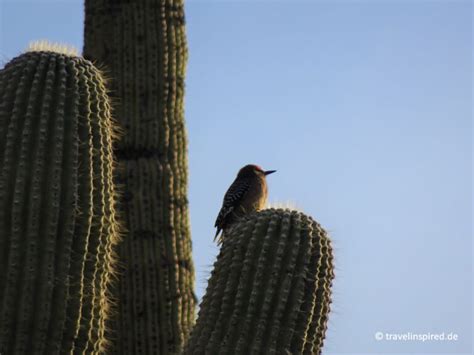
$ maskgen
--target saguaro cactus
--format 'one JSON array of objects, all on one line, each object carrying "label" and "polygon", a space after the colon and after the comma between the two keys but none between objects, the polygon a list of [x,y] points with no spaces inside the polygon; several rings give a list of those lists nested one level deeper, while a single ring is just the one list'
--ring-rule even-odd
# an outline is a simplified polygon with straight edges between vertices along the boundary
[{"label": "saguaro cactus", "polygon": [[102,353],[105,345],[104,335],[109,307],[109,283],[113,269],[113,247],[118,238],[114,204],[112,144],[111,140],[114,133],[110,115],[109,103],[101,74],[91,63],[81,58],[58,53],[37,51],[26,53],[14,59],[0,71],[0,354]]},{"label": "saguaro cactus", "polygon": [[221,251],[215,263],[206,293],[201,304],[198,319],[185,350],[185,354],[261,354],[265,353],[286,354],[319,354],[323,343],[331,298],[331,286],[333,277],[332,252],[330,241],[325,231],[314,220],[299,212],[280,209],[268,209],[257,213],[239,222],[226,234]]},{"label": "saguaro cactus", "polygon": [[193,295],[194,277],[188,216],[187,185],[187,145],[183,110],[184,78],[187,55],[183,4],[183,0],[86,0],[84,55],[105,70],[109,79],[111,94],[115,99],[114,116],[119,122],[125,133],[115,150],[121,171],[117,180],[123,185],[124,195],[119,207],[123,213],[126,232],[118,252],[121,268],[117,290],[118,310],[112,338],[115,344],[114,354],[162,354],[178,352],[187,337],[194,322],[195,301]]}]

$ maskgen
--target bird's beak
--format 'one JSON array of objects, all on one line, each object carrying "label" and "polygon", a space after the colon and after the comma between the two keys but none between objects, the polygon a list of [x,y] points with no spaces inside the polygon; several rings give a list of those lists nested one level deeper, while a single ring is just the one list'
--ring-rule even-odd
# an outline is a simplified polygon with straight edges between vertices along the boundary
[{"label": "bird's beak", "polygon": [[277,171],[275,170],[267,170],[269,171],[264,171],[264,174],[265,176],[273,173]]}]

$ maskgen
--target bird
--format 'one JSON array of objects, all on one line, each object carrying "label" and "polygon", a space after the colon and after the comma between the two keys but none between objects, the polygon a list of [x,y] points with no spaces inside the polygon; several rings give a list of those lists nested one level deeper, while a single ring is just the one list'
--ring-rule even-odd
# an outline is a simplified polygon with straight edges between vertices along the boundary
[{"label": "bird", "polygon": [[[231,224],[240,218],[250,213],[261,210],[266,204],[268,193],[267,181],[265,177],[277,171],[275,170],[263,170],[260,166],[253,164],[248,164],[240,169],[235,179],[228,189],[224,196],[222,206],[215,221],[216,233],[214,239],[215,242],[221,231],[225,231]],[[222,235],[218,240],[218,244],[222,244]]]}]

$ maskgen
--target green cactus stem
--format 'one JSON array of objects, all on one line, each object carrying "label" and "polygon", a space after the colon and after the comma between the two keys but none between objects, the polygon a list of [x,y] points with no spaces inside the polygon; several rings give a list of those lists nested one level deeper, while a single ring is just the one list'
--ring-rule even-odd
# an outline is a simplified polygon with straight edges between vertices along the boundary
[{"label": "green cactus stem", "polygon": [[115,0],[85,0],[85,34],[84,55],[105,71],[110,79],[110,93],[114,99],[114,115],[125,134],[114,150],[120,167],[117,181],[123,188],[124,194],[118,206],[124,217],[125,234],[118,252],[121,267],[115,295],[118,301],[113,333],[113,354],[166,354],[179,352],[194,323],[195,301],[193,294],[194,280],[194,267],[192,262],[187,193],[188,170],[187,165],[187,141],[183,109],[184,81],[187,52],[184,18],[184,5],[182,0]]},{"label": "green cactus stem", "polygon": [[114,205],[115,198],[112,177],[113,161],[112,140],[114,132],[109,103],[101,74],[90,62],[78,57],[47,51],[36,51],[23,54],[9,62],[0,72],[0,354],[103,353],[106,344],[104,336],[110,303],[109,286],[113,270],[113,249],[118,237]]},{"label": "green cactus stem", "polygon": [[201,304],[198,319],[185,350],[185,354],[293,354],[319,354],[323,345],[331,299],[331,286],[334,275],[331,243],[326,233],[319,224],[302,213],[285,209],[267,209],[256,213],[238,222],[227,232],[209,281],[206,293]]}]

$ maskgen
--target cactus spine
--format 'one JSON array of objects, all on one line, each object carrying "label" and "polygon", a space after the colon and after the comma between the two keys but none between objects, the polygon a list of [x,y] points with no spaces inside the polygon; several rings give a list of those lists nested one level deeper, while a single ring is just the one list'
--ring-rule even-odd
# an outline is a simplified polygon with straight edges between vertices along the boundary
[{"label": "cactus spine", "polygon": [[201,304],[198,319],[185,350],[185,354],[260,354],[264,353],[319,354],[323,343],[331,299],[331,287],[333,276],[332,251],[330,241],[325,231],[314,220],[299,212],[280,209],[267,209],[252,215],[236,224],[227,234],[211,275],[205,295]]},{"label": "cactus spine", "polygon": [[116,291],[118,310],[112,337],[115,341],[114,354],[158,354],[177,353],[186,339],[194,322],[195,301],[193,295],[194,277],[188,216],[187,185],[187,144],[183,108],[184,80],[187,51],[182,0],[115,0],[86,0],[85,35],[84,55],[105,69],[110,81],[111,96],[117,97],[114,115],[125,132],[124,138],[117,144],[116,155],[121,171],[117,181],[123,185],[124,193],[120,206],[127,232],[118,251],[120,262],[123,266]]},{"label": "cactus spine", "polygon": [[105,345],[104,335],[109,303],[109,283],[113,268],[113,247],[119,237],[115,221],[112,148],[113,131],[108,100],[101,75],[90,62],[80,58],[52,52],[28,52],[14,59],[0,71],[0,326],[0,354],[63,353],[102,353]]}]

